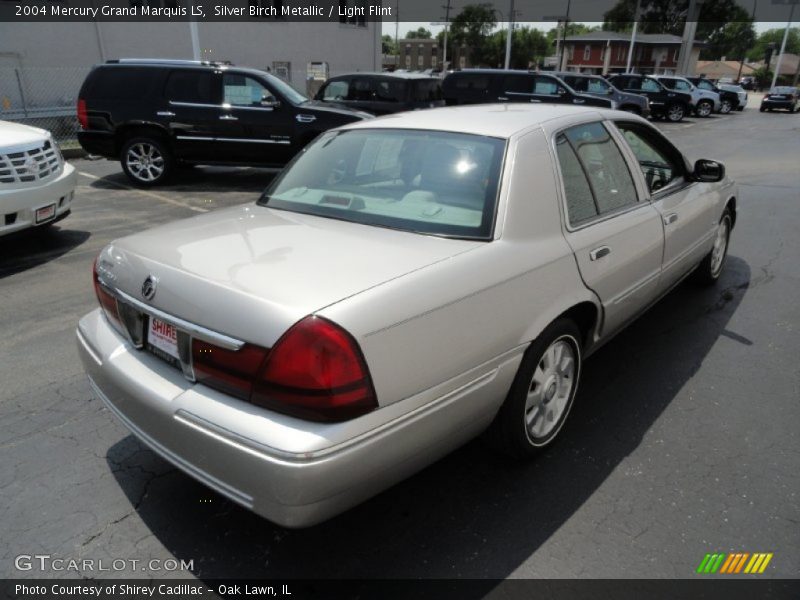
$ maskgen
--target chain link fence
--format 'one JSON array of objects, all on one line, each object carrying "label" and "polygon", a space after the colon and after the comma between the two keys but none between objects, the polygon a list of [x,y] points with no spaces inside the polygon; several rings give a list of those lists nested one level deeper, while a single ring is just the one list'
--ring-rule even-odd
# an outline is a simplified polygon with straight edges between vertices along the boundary
[{"label": "chain link fence", "polygon": [[77,146],[77,132],[79,128],[76,115],[76,104],[80,88],[90,68],[42,67],[8,67],[0,66],[0,120],[13,121],[49,130],[63,147]]}]

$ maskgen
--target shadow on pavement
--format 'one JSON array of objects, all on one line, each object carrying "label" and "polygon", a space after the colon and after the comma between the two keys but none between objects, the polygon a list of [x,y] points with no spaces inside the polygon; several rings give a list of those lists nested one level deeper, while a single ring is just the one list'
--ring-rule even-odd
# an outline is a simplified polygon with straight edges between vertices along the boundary
[{"label": "shadow on pavement", "polygon": [[[7,236],[0,237],[0,279],[35,267],[60,257],[87,241],[91,235],[89,232],[63,228],[61,224],[57,224],[48,227],[24,230]],[[63,225],[69,226],[68,219]]]},{"label": "shadow on pavement", "polygon": [[91,187],[99,189],[109,189],[130,188],[149,190],[156,192],[164,191],[211,192],[218,193],[241,192],[262,192],[280,170],[243,167],[195,167],[183,166],[177,168],[165,183],[151,188],[138,188],[133,183],[121,170],[92,181]]},{"label": "shadow on pavement", "polygon": [[307,530],[285,530],[235,505],[174,469],[129,435],[107,450],[107,460],[122,489],[148,528],[177,559],[194,560],[193,573],[199,578],[232,577],[328,578],[391,577],[433,578],[505,578],[521,565],[587,501],[626,457],[633,453],[682,387],[693,377],[720,336],[737,337],[725,328],[750,286],[751,272],[747,262],[731,255],[719,286],[705,290],[685,282],[586,362],[577,402],[558,443],[542,456],[529,463],[513,462],[491,452],[477,439],[414,476],[340,516]]}]

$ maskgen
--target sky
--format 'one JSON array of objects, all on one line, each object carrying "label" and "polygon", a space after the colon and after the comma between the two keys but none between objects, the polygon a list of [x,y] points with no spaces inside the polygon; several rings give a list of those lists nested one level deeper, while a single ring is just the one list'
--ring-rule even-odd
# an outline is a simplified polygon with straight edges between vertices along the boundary
[{"label": "sky", "polygon": [[[399,38],[403,38],[408,31],[415,30],[421,27],[428,29],[435,35],[443,29],[443,25],[433,25],[428,22],[400,22],[398,27],[399,33]],[[770,29],[785,28],[786,22],[756,22],[755,27],[757,34]],[[520,25],[536,28],[546,32],[555,27],[555,22],[524,22]],[[383,34],[387,34],[391,36],[395,36],[395,23],[384,21],[382,28]],[[585,22],[586,26],[601,25],[603,23],[596,22]],[[505,28],[506,23],[498,23],[497,29]],[[798,26],[798,23],[794,23],[793,26]]]}]

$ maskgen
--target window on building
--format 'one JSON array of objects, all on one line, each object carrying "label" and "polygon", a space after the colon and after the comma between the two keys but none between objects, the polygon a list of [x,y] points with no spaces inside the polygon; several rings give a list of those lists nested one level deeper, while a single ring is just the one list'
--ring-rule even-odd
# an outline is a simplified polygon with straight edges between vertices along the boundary
[{"label": "window on building", "polygon": [[410,69],[411,67],[411,57],[408,53],[405,57],[405,67],[406,69]]},{"label": "window on building", "polygon": [[591,53],[591,49],[590,45],[586,44],[584,47],[583,58],[584,61],[588,61],[590,58]]},{"label": "window on building", "polygon": [[574,44],[571,44],[567,46],[567,51],[568,61],[572,61],[574,57]]}]

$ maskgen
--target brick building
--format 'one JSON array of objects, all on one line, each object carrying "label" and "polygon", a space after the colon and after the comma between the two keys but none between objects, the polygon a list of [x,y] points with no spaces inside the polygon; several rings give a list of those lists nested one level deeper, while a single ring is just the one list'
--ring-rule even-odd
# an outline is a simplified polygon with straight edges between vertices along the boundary
[{"label": "brick building", "polygon": [[[601,74],[625,71],[632,34],[607,31],[598,31],[585,34],[567,37],[564,43],[562,70]],[[680,37],[666,34],[637,34],[634,44],[631,70],[637,73],[666,74],[675,74],[682,41]],[[697,63],[702,42],[695,42],[689,64],[693,66]]]}]

